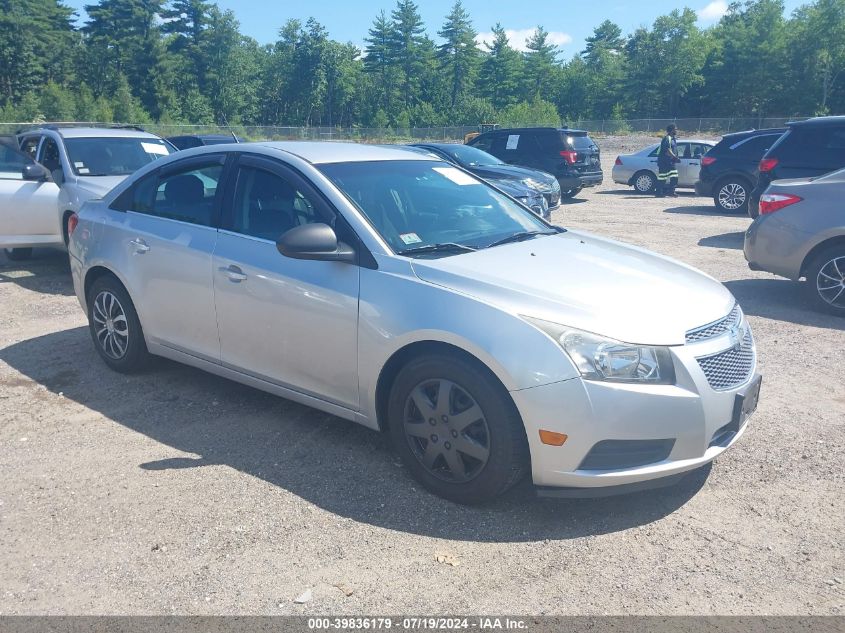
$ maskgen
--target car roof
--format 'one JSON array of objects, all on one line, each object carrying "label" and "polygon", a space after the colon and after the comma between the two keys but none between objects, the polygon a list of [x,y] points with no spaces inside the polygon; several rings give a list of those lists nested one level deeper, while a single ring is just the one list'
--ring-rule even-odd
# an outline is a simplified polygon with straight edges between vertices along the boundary
[{"label": "car roof", "polygon": [[760,135],[782,134],[788,129],[784,127],[782,128],[774,128],[754,129],[724,134],[722,138],[726,138],[735,139],[741,137],[750,137]]},{"label": "car roof", "polygon": [[841,125],[845,124],[845,116],[841,115],[839,116],[831,116],[817,117],[804,120],[787,122],[787,126],[793,127],[814,126],[834,125],[838,124]]},{"label": "car roof", "polygon": [[169,139],[177,139],[194,138],[202,140],[211,140],[224,139],[233,140],[232,134],[184,134],[182,135],[175,135],[167,137]]},{"label": "car roof", "polygon": [[[314,164],[402,160],[425,160],[438,161],[435,157],[413,151],[413,158],[409,158],[410,154],[408,150],[400,147],[393,147],[355,143],[324,141],[279,141],[255,143],[260,146],[287,152],[295,155]],[[247,144],[233,144],[216,146],[217,150],[226,149],[243,149]]]},{"label": "car roof", "polygon": [[57,127],[47,125],[40,127],[35,127],[21,131],[20,135],[50,131],[56,132],[64,138],[147,138],[161,140],[160,137],[136,128],[116,128],[94,127]]},{"label": "car roof", "polygon": [[564,127],[559,128],[549,127],[523,127],[519,128],[503,128],[483,133],[484,134],[490,134],[500,132],[510,133],[517,132],[523,133],[528,132],[545,131],[581,134],[588,134],[587,130],[576,129]]}]

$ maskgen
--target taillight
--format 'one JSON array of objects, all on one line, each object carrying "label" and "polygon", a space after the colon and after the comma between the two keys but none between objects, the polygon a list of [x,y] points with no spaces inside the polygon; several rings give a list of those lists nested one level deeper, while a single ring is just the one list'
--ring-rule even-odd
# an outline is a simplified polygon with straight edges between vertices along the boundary
[{"label": "taillight", "polygon": [[801,197],[790,194],[765,193],[760,197],[759,208],[759,212],[761,215],[775,212],[783,208],[802,201]]},{"label": "taillight", "polygon": [[70,237],[78,226],[79,219],[77,213],[72,213],[68,218],[67,225],[67,229],[68,237]]},{"label": "taillight", "polygon": [[770,172],[777,166],[779,162],[777,158],[765,158],[760,161],[759,166],[759,171],[762,173]]},{"label": "taillight", "polygon": [[621,157],[617,156],[617,157],[615,160],[615,165],[620,166],[624,165],[623,164]]},{"label": "taillight", "polygon": [[565,159],[568,164],[575,164],[577,157],[577,152],[573,150],[564,150],[560,151],[560,155]]},{"label": "taillight", "polygon": [[711,165],[716,162],[717,159],[715,157],[705,156],[701,158],[701,165],[703,166],[707,166]]}]

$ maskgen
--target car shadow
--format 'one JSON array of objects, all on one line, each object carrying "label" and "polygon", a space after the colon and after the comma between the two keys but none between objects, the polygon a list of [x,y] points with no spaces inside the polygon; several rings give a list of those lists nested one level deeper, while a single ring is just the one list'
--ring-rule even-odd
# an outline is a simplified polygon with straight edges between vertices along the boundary
[{"label": "car shadow", "polygon": [[673,487],[623,496],[595,499],[537,499],[527,480],[493,503],[474,507],[457,505],[423,491],[410,477],[382,433],[174,362],[160,360],[150,370],[130,377],[106,369],[94,350],[86,327],[77,327],[16,343],[0,351],[0,359],[35,382],[163,445],[191,455],[150,460],[141,464],[126,463],[126,469],[141,468],[155,478],[157,472],[223,464],[284,489],[336,515],[383,528],[453,540],[511,542],[565,539],[617,532],[659,520],[685,504],[704,484],[710,471],[709,466],[693,472]]},{"label": "car shadow", "polygon": [[19,261],[11,261],[0,248],[0,284],[13,283],[21,287],[38,293],[70,296],[74,294],[68,256],[66,252],[52,249],[35,249],[30,259]]},{"label": "car shadow", "polygon": [[742,250],[744,243],[744,231],[727,233],[706,237],[698,241],[698,245],[701,246],[716,248]]},{"label": "car shadow", "polygon": [[731,213],[718,210],[714,205],[696,205],[694,206],[686,206],[672,207],[664,209],[664,213],[692,215],[698,215],[720,217],[726,217],[747,218],[751,222],[746,213],[742,212],[736,213]]},{"label": "car shadow", "polygon": [[845,319],[818,311],[804,297],[802,283],[796,282],[786,279],[772,278],[768,279],[742,279],[723,282],[737,299],[745,313],[770,319],[821,328],[837,330],[845,330]]}]

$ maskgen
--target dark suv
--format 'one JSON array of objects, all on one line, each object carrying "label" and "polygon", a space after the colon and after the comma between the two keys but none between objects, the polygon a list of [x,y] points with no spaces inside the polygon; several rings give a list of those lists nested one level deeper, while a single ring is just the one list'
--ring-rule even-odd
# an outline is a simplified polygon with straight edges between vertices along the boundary
[{"label": "dark suv", "polygon": [[786,130],[784,127],[771,129],[753,130],[724,135],[718,144],[708,151],[702,159],[698,180],[695,184],[696,194],[700,196],[713,197],[715,206],[722,211],[745,213],[750,194],[757,181],[757,171],[760,160],[768,150]]},{"label": "dark suv", "polygon": [[832,171],[845,167],[845,116],[829,116],[788,123],[787,130],[781,137],[768,151],[759,162],[757,186],[752,193],[748,209],[749,215],[755,219],[759,213],[759,198],[773,180],[816,177]]},{"label": "dark suv", "polygon": [[506,163],[527,167],[547,172],[555,176],[560,184],[562,198],[571,198],[578,194],[582,188],[601,184],[603,177],[600,161],[600,150],[586,131],[563,128],[516,128],[497,130],[484,133],[470,140],[468,144],[490,153]]}]

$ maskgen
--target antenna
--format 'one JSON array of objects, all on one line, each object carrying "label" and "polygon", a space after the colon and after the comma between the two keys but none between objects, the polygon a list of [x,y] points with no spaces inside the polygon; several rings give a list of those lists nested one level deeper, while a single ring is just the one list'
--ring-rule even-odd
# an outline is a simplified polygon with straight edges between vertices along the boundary
[{"label": "antenna", "polygon": [[229,131],[232,136],[235,143],[240,143],[240,141],[236,135],[234,131],[229,124],[226,117],[225,113],[220,112],[222,117],[224,125]]}]

